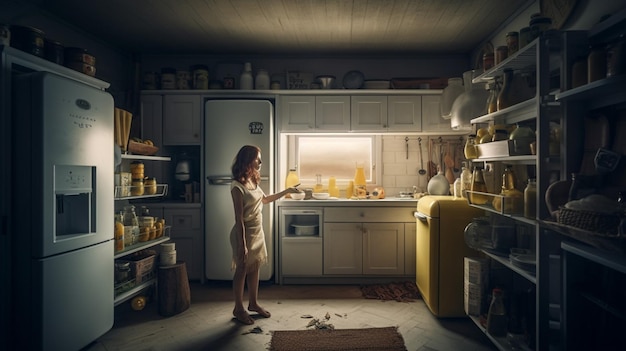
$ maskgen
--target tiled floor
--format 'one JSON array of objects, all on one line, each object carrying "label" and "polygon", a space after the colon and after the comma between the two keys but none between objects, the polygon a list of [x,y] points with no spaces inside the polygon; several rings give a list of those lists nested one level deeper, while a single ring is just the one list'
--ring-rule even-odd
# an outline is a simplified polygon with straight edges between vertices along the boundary
[{"label": "tiled floor", "polygon": [[[277,330],[306,330],[310,319],[300,318],[306,314],[322,320],[328,312],[331,317],[328,322],[338,329],[398,326],[408,351],[485,350],[496,350],[486,337],[468,318],[448,319],[436,319],[421,300],[413,302],[382,301],[363,298],[357,285],[290,285],[282,286],[263,282],[260,291],[261,304],[272,313],[271,319],[258,318],[253,326],[242,325],[231,318],[233,306],[229,282],[210,282],[205,284],[191,283],[191,308],[177,315],[166,318],[159,315],[157,303],[152,302],[142,311],[132,311],[128,302],[116,307],[115,324],[112,329],[83,351],[117,350],[121,351],[218,350],[267,350],[271,337],[271,332]],[[256,327],[260,328],[260,333],[251,333]]]}]

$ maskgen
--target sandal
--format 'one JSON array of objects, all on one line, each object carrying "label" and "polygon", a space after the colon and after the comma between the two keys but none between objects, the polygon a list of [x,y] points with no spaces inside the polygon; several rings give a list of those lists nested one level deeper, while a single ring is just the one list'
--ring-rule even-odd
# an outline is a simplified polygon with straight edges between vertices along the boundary
[{"label": "sandal", "polygon": [[251,325],[255,323],[253,318],[244,310],[240,310],[242,311],[233,311],[233,315],[237,321],[238,321],[246,325]]}]

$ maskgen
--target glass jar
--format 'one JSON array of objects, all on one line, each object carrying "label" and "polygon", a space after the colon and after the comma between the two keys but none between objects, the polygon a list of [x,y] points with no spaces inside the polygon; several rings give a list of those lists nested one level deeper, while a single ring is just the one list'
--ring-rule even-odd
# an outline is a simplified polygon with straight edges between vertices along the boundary
[{"label": "glass jar", "polygon": [[506,42],[508,50],[508,54],[509,56],[513,54],[518,51],[519,47],[519,33],[514,31],[506,33]]},{"label": "glass jar", "polygon": [[494,61],[496,65],[499,64],[507,58],[509,54],[509,48],[506,46],[498,46],[495,51]]},{"label": "glass jar", "polygon": [[462,198],[462,181],[460,177],[457,177],[454,182],[453,185],[453,196],[456,198]]},{"label": "glass jar", "polygon": [[483,170],[480,166],[476,166],[472,174],[471,192],[469,198],[471,204],[482,205],[486,204],[491,198],[489,195],[472,193],[477,192],[487,193],[487,189],[483,174]]},{"label": "glass jar", "polygon": [[536,140],[536,136],[534,131],[530,127],[526,126],[521,126],[517,124],[515,129],[511,133],[509,137],[514,143],[514,150],[516,154],[521,155],[527,155],[531,154],[530,144]]},{"label": "glass jar", "polygon": [[203,90],[207,90],[209,86],[209,71],[208,66],[200,64],[201,65],[194,65],[190,67],[191,71],[192,81],[192,85],[193,89]]},{"label": "glass jar", "polygon": [[465,164],[464,166],[463,164],[460,179],[461,177],[461,194],[464,198],[468,198],[468,195],[467,190],[471,190],[472,178],[472,174],[469,169]]},{"label": "glass jar", "polygon": [[524,47],[529,43],[532,41],[531,35],[531,31],[530,27],[524,27],[519,30],[519,40],[518,44],[520,49]]},{"label": "glass jar", "polygon": [[116,262],[115,265],[115,280],[116,284],[120,284],[125,282],[129,280],[130,278],[130,262]]},{"label": "glass jar", "polygon": [[130,164],[130,168],[131,174],[132,179],[143,179],[144,177],[144,164],[140,161],[134,161]]},{"label": "glass jar", "polygon": [[513,88],[514,72],[512,69],[505,69],[503,72],[503,84],[498,96],[497,103],[497,109],[501,110],[514,105],[519,101],[516,96],[516,92]]},{"label": "glass jar", "polygon": [[530,178],[524,191],[524,217],[533,219],[536,218],[536,210],[537,206],[536,205],[537,194],[536,179]]},{"label": "glass jar", "polygon": [[139,196],[143,195],[145,191],[143,178],[138,178],[140,179],[134,179],[132,180],[131,189],[131,195],[134,196]]},{"label": "glass jar", "polygon": [[115,216],[114,227],[114,242],[115,252],[123,251],[125,247],[124,238],[124,226],[122,222],[122,215],[121,213]]},{"label": "glass jar", "polygon": [[494,53],[487,53],[483,54],[483,72],[485,72],[494,67],[495,62],[494,57]]},{"label": "glass jar", "polygon": [[467,246],[471,248],[479,250],[482,249],[488,249],[492,248],[492,227],[489,222],[488,218],[484,217],[477,217],[472,219],[470,223],[465,227],[464,232],[464,240]]},{"label": "glass jar", "polygon": [[588,66],[587,70],[588,76],[588,83],[598,80],[606,78],[607,74],[607,56],[605,48],[601,46],[594,46],[596,47],[591,47],[587,58],[587,62]]},{"label": "glass jar", "polygon": [[531,35],[531,41],[537,38],[552,27],[552,19],[548,17],[536,16],[530,20],[529,24]]},{"label": "glass jar", "polygon": [[476,136],[475,134],[471,134],[467,136],[466,142],[464,148],[464,155],[466,159],[475,159],[478,157],[477,155],[476,140]]},{"label": "glass jar", "polygon": [[148,178],[146,178],[144,182],[145,194],[149,195],[153,195],[157,193],[157,183],[156,178],[152,177]]},{"label": "glass jar", "polygon": [[505,336],[507,332],[508,320],[503,299],[503,291],[497,287],[492,290],[492,300],[489,307],[487,319],[487,332],[492,336]]},{"label": "glass jar", "polygon": [[139,231],[139,224],[137,216],[135,210],[135,206],[129,205],[124,207],[123,215],[124,235],[124,240],[125,246],[129,246],[137,243],[138,239]]}]

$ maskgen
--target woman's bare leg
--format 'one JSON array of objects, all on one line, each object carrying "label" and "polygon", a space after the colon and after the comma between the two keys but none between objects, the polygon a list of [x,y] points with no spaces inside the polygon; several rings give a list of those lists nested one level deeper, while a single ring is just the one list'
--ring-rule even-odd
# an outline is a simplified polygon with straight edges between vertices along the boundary
[{"label": "woman's bare leg", "polygon": [[249,315],[246,311],[243,304],[243,298],[246,276],[245,266],[241,265],[238,265],[235,271],[233,279],[233,293],[235,304],[233,315],[241,322],[245,324],[253,324],[254,321]]},{"label": "woman's bare leg", "polygon": [[265,318],[268,318],[272,315],[258,304],[258,298],[259,276],[259,271],[258,269],[248,273],[246,278],[247,282],[249,297],[249,301],[248,310],[253,311],[258,313]]}]

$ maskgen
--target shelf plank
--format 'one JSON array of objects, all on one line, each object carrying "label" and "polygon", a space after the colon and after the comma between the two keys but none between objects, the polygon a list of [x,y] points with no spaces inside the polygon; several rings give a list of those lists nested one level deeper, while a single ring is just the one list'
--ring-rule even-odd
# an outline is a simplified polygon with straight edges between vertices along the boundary
[{"label": "shelf plank", "polygon": [[484,253],[491,258],[502,264],[508,268],[512,270],[528,280],[533,284],[537,284],[537,279],[535,274],[522,269],[516,266],[511,263],[508,257],[504,257],[490,252],[487,250],[483,250]]},{"label": "shelf plank", "polygon": [[156,278],[154,278],[144,282],[137,286],[115,297],[114,302],[114,306],[116,306],[124,302],[133,297],[138,293],[144,289],[153,285],[156,283]]},{"label": "shelf plank", "polygon": [[171,157],[167,156],[147,156],[143,155],[127,154],[122,154],[121,157],[122,159],[135,160],[140,160],[161,161],[171,161]]},{"label": "shelf plank", "polygon": [[170,240],[169,232],[170,226],[166,226],[164,230],[165,232],[162,237],[144,242],[140,242],[134,245],[128,247],[121,251],[115,253],[114,260],[122,257],[139,251],[145,249],[155,246],[161,243],[166,242]]}]

